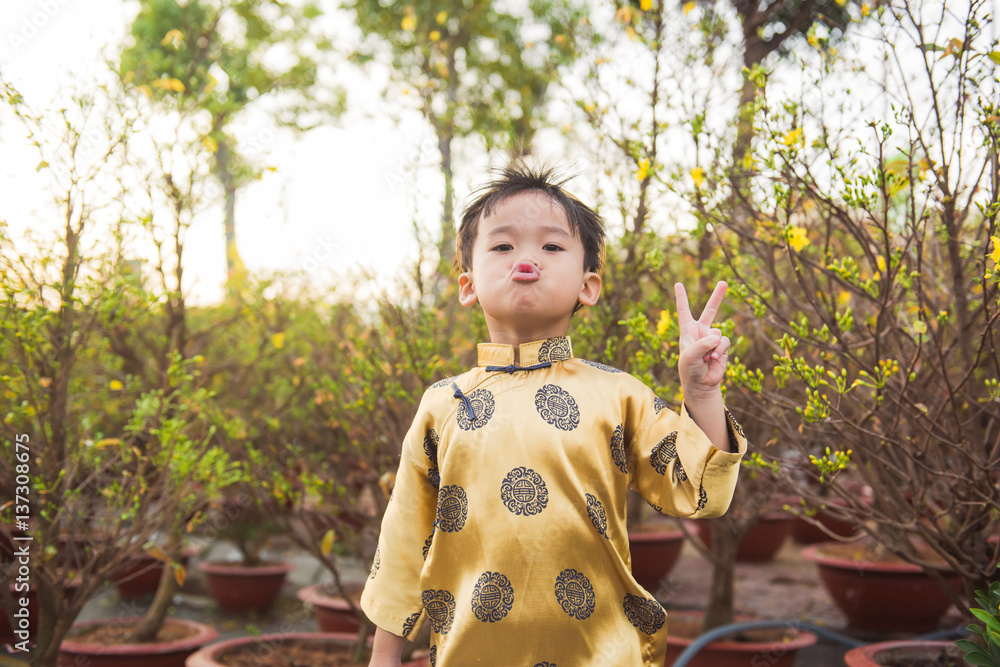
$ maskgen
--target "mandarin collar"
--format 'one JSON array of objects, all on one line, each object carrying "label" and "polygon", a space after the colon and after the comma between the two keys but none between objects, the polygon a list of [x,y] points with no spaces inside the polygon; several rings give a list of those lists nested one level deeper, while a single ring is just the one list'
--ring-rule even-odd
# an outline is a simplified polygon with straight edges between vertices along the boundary
[{"label": "mandarin collar", "polygon": [[[541,363],[563,361],[573,358],[572,346],[569,336],[561,336],[519,344],[519,366],[531,366]],[[514,364],[514,345],[494,343],[482,343],[477,345],[478,353],[478,366],[508,366]]]}]

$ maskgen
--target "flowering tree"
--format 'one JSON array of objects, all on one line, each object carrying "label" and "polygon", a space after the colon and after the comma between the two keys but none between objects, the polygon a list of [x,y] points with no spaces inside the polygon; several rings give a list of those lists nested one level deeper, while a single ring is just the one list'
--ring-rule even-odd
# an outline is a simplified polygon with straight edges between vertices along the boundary
[{"label": "flowering tree", "polygon": [[[988,587],[1000,559],[994,536],[1000,500],[994,471],[1000,463],[1000,394],[996,380],[1000,357],[996,344],[998,313],[998,173],[997,45],[988,41],[990,18],[983,2],[954,8],[950,3],[913,3],[903,0],[879,7],[877,36],[884,56],[883,87],[869,92],[879,104],[851,108],[850,101],[836,106],[807,92],[837,87],[841,71],[835,56],[821,46],[801,59],[810,86],[780,103],[759,99],[761,141],[755,155],[762,172],[753,182],[753,215],[744,221],[730,216],[713,194],[712,185],[724,177],[718,170],[692,198],[699,217],[714,229],[726,261],[738,282],[732,287],[773,347],[772,359],[761,365],[731,360],[731,381],[773,424],[768,455],[803,496],[820,505],[829,494],[840,498],[848,508],[840,512],[870,532],[880,546],[930,570],[940,558],[965,579],[967,593]],[[860,479],[875,491],[870,505],[844,483],[845,476]],[[920,543],[931,545],[935,559],[920,550]]]}]

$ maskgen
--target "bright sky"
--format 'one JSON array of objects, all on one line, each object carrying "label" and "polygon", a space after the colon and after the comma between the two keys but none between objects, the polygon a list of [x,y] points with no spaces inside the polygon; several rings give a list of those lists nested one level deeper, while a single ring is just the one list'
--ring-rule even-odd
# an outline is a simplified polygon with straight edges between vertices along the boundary
[{"label": "bright sky", "polygon": [[[364,266],[389,277],[418,254],[413,229],[414,210],[432,226],[439,215],[442,185],[433,164],[438,154],[425,148],[437,145],[431,132],[414,111],[397,123],[378,111],[379,83],[371,78],[347,80],[354,111],[337,127],[323,128],[298,139],[275,130],[263,114],[246,120],[238,131],[241,139],[254,140],[263,147],[264,162],[277,169],[238,193],[236,214],[238,251],[249,270],[306,268],[316,283],[330,284],[348,267]],[[133,11],[121,0],[36,0],[0,3],[0,75],[18,89],[35,112],[46,109],[71,86],[103,76],[101,49],[118,44],[125,34]],[[21,127],[6,114],[0,116],[0,220],[6,220],[16,239],[25,228],[58,228],[42,176],[34,171],[40,156],[26,140]],[[197,220],[189,232],[185,262],[194,301],[212,300],[220,296],[226,271],[221,206]]]}]

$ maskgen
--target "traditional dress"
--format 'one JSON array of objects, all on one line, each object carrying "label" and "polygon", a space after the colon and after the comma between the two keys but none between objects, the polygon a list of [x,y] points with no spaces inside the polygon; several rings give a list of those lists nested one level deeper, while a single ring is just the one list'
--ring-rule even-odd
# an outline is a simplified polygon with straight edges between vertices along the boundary
[{"label": "traditional dress", "polygon": [[663,665],[668,627],[663,607],[632,578],[626,520],[626,490],[630,485],[661,513],[681,517],[713,517],[725,512],[731,501],[747,440],[727,409],[732,453],[716,449],[683,408],[679,416],[634,376],[606,365],[573,357],[568,336],[522,344],[517,367],[512,345],[480,344],[478,366],[462,375],[435,383],[425,393],[404,443],[395,486],[383,520],[379,546],[360,604],[370,619],[385,630],[411,639],[425,621],[431,622],[431,666],[564,667]]}]

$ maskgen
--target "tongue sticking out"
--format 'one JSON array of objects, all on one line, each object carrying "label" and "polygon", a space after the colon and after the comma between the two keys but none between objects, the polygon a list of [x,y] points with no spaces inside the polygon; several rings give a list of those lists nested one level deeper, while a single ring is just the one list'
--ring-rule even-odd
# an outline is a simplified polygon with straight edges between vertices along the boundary
[{"label": "tongue sticking out", "polygon": [[539,277],[539,273],[537,267],[533,264],[529,262],[519,262],[512,268],[512,277],[514,280],[527,281],[537,280]]}]

